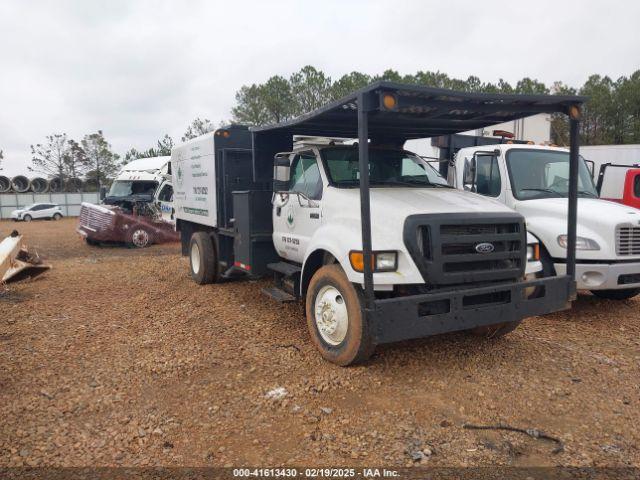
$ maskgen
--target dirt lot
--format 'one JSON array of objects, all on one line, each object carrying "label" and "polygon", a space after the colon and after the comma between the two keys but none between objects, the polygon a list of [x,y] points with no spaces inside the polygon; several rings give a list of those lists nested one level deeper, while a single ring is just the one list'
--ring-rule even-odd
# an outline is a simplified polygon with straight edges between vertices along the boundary
[{"label": "dirt lot", "polygon": [[[515,332],[500,340],[481,339],[464,334],[453,334],[380,348],[368,365],[345,369],[323,362],[309,342],[301,306],[280,306],[260,294],[261,282],[240,282],[198,287],[188,277],[188,263],[175,243],[142,250],[88,247],[75,235],[73,218],[58,222],[0,223],[0,237],[17,226],[54,268],[36,280],[11,285],[0,297],[0,466],[47,465],[63,466],[118,465],[388,466],[553,465],[640,466],[640,300],[615,303],[581,295],[572,311],[526,321]],[[499,424],[540,429],[564,442],[564,451],[554,454],[555,443],[513,432],[467,430],[462,424]],[[287,391],[283,399],[269,399],[266,393],[281,386]]]}]

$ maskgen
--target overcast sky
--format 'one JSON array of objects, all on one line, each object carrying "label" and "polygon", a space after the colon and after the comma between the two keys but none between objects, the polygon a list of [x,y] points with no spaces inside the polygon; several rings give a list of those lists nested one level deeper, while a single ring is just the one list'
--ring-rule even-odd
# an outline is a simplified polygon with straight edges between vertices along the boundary
[{"label": "overcast sky", "polygon": [[355,69],[374,75],[390,67],[406,74],[421,70],[439,70],[456,77],[479,76],[484,82],[503,78],[512,83],[527,75],[548,83],[558,80],[578,86],[593,72],[617,78],[640,68],[640,1],[572,1],[559,0],[499,1],[368,1],[364,0],[262,1],[62,1],[1,0],[0,5],[0,146],[5,155],[3,174],[24,173],[30,158],[29,145],[44,141],[45,135],[64,132],[76,140],[100,128],[120,155],[132,147],[147,148],[167,132],[177,141],[195,116],[210,118],[216,124],[229,118],[236,91],[244,84],[264,81],[274,73],[286,76],[309,63],[336,78]]}]

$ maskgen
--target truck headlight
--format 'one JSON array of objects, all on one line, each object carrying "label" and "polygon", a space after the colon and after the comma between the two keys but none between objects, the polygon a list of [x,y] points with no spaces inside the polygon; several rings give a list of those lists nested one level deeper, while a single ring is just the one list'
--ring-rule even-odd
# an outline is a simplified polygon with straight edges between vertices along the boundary
[{"label": "truck headlight", "polygon": [[[594,240],[589,238],[577,236],[576,239],[576,250],[600,250],[599,244]],[[563,248],[567,248],[568,239],[568,235],[559,235],[557,238],[558,244]]]},{"label": "truck headlight", "polygon": [[[397,270],[397,251],[372,251],[372,262],[373,272],[389,272]],[[353,269],[358,272],[364,272],[364,260],[362,251],[351,251],[349,254],[350,263]]]},{"label": "truck headlight", "polygon": [[540,244],[537,243],[533,244],[529,244],[527,247],[527,261],[531,262],[540,260],[540,252],[539,245]]}]

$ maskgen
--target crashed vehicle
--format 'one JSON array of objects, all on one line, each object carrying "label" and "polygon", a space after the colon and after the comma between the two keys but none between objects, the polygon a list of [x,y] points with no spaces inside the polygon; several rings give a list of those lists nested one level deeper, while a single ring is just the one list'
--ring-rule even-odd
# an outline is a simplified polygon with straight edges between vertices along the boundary
[{"label": "crashed vehicle", "polygon": [[156,243],[174,242],[179,241],[180,237],[172,224],[164,220],[160,210],[151,198],[135,198],[129,197],[124,199],[117,205],[98,205],[82,202],[77,231],[89,245],[98,245],[104,243],[123,243],[136,248],[143,248]]}]

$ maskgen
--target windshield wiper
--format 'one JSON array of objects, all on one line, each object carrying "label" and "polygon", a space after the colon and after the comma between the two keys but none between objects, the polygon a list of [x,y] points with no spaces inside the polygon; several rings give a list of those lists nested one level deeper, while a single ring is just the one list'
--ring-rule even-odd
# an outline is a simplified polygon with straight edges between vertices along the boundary
[{"label": "windshield wiper", "polygon": [[520,191],[537,191],[541,192],[550,193],[562,198],[565,196],[561,193],[557,191],[551,189],[545,188],[522,188],[524,189],[520,189]]},{"label": "windshield wiper", "polygon": [[583,190],[578,190],[577,194],[582,194],[589,195],[594,198],[598,198],[600,197],[596,194],[592,192]]},{"label": "windshield wiper", "polygon": [[408,186],[415,187],[424,187],[429,188],[433,187],[440,188],[454,188],[448,185],[426,182],[422,180],[407,178],[403,180],[383,180],[372,182],[372,184],[387,184]]}]

